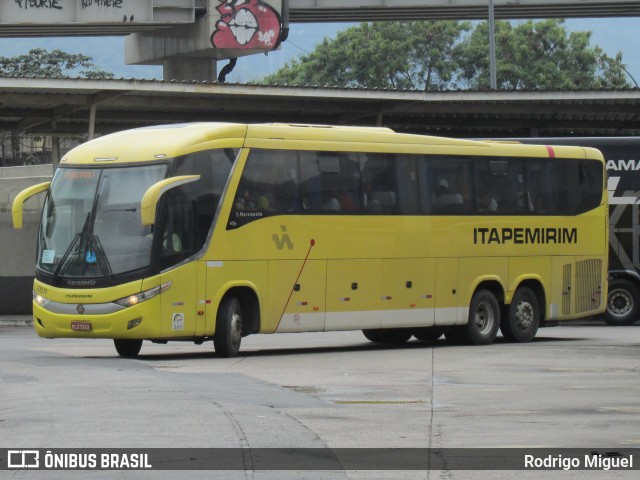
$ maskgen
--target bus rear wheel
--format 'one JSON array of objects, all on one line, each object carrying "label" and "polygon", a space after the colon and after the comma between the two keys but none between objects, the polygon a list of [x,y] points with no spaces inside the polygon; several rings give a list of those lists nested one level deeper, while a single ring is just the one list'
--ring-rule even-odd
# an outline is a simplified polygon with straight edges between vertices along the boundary
[{"label": "bus rear wheel", "polygon": [[483,289],[477,291],[472,298],[470,306],[468,321],[466,326],[458,331],[464,343],[475,345],[489,345],[493,343],[500,327],[500,306],[494,294],[488,290]]},{"label": "bus rear wheel", "polygon": [[114,345],[117,352],[121,357],[128,358],[135,358],[139,353],[141,349],[142,344],[143,340],[118,339],[114,339]]},{"label": "bus rear wheel", "polygon": [[640,307],[639,302],[639,291],[635,284],[626,279],[616,278],[609,281],[609,286],[607,304],[604,320],[608,325],[617,326],[631,325],[638,319]]},{"label": "bus rear wheel", "polygon": [[501,323],[500,328],[505,339],[512,342],[526,343],[532,341],[536,334],[540,324],[541,314],[537,297],[533,291],[525,286],[517,290],[508,309],[508,315]]},{"label": "bus rear wheel", "polygon": [[370,341],[376,343],[380,343],[398,345],[405,343],[412,337],[412,331],[407,329],[397,328],[399,329],[366,329],[362,330],[365,337]]},{"label": "bus rear wheel", "polygon": [[229,296],[225,298],[221,304],[217,314],[216,329],[213,340],[215,350],[218,355],[225,358],[236,357],[239,353],[242,336],[242,311],[240,303],[237,298]]}]

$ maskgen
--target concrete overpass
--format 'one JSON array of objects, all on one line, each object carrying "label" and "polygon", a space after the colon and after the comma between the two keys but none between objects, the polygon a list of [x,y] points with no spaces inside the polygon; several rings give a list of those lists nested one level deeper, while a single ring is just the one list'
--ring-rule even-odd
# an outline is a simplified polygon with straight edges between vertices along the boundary
[{"label": "concrete overpass", "polygon": [[[436,20],[441,19],[488,19],[488,0],[348,0],[290,0],[290,22],[356,22],[361,21],[402,20],[406,21],[420,19]],[[640,16],[640,1],[596,0],[494,0],[495,17],[499,19],[552,18],[636,16]]]},{"label": "concrete overpass", "polygon": [[[207,0],[91,0],[82,2],[82,8],[78,7],[80,0],[15,0],[0,3],[0,36],[11,37],[90,35],[124,35],[191,24],[207,14],[216,3]],[[489,0],[282,0],[284,16],[291,22],[344,22],[429,19],[487,19]],[[495,19],[640,16],[640,1],[624,0],[494,0]]]},{"label": "concrete overpass", "polygon": [[640,16],[640,1],[622,0],[349,0],[242,0],[234,3],[224,0],[16,0],[0,2],[0,37],[38,36],[127,35],[125,56],[127,64],[163,65],[165,79],[212,81],[217,78],[216,60],[235,59],[241,56],[267,52],[277,48],[287,38],[290,22],[328,22],[393,21],[423,19],[490,19],[490,26],[494,18],[603,17],[622,16]]}]

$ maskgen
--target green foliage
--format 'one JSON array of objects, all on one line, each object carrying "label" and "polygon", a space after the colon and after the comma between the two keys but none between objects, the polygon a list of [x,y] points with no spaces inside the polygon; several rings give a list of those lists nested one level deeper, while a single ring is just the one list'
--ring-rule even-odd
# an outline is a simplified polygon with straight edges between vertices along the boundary
[{"label": "green foliage", "polygon": [[11,77],[30,77],[63,78],[69,76],[75,76],[92,79],[105,79],[114,78],[113,74],[101,70],[92,62],[92,58],[81,54],[71,54],[57,50],[49,51],[45,49],[40,48],[30,50],[27,54],[11,57],[0,57],[0,76]]},{"label": "green foliage", "polygon": [[[614,58],[607,56],[599,46],[590,47],[591,32],[567,32],[561,20],[547,20],[538,22],[530,21],[518,23],[496,22],[496,70],[499,89],[509,90],[528,89],[589,89],[606,87],[621,88],[629,86],[626,80],[621,52]],[[459,63],[460,77],[472,89],[486,89],[490,87],[488,28],[486,23],[480,23],[466,41],[460,43],[456,49],[456,57]]]},{"label": "green foliage", "polygon": [[453,46],[462,33],[470,28],[469,22],[388,22],[366,23],[341,31],[333,41],[325,40],[314,51],[264,79],[265,83],[283,83],[301,85],[309,84],[348,87],[439,90],[447,87],[454,75]]},{"label": "green foliage", "polygon": [[[487,22],[477,23],[474,28],[470,22],[443,21],[364,23],[339,33],[334,40],[326,40],[309,55],[304,56],[264,79],[264,83],[400,89],[417,89],[431,91],[460,88],[483,89],[489,88],[489,39]],[[560,19],[536,22],[532,21],[511,23],[502,21],[496,23],[496,43],[498,88],[507,90],[528,89],[558,89],[621,88],[628,87],[621,52],[614,57],[607,56],[600,47],[590,45],[591,32],[568,32]]]}]

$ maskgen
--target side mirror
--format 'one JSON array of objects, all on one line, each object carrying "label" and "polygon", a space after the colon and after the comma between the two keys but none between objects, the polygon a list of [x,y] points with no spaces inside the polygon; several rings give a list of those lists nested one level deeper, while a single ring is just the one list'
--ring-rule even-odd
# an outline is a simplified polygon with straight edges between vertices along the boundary
[{"label": "side mirror", "polygon": [[157,205],[162,195],[166,192],[171,189],[200,179],[200,175],[187,175],[168,178],[158,182],[149,187],[143,196],[141,203],[141,220],[143,225],[148,226],[155,224],[156,218],[156,213]]},{"label": "side mirror", "polygon": [[51,182],[45,182],[27,188],[18,193],[13,202],[12,207],[12,215],[13,227],[16,229],[21,229],[23,225],[23,207],[26,200],[31,197],[49,189]]}]

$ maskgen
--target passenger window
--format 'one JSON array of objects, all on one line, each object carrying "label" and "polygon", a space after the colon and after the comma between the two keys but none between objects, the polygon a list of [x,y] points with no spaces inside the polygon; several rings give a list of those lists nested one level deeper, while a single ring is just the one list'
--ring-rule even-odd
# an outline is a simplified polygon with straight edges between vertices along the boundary
[{"label": "passenger window", "polygon": [[284,150],[269,150],[253,149],[250,153],[235,197],[231,217],[228,228],[236,228],[257,219],[276,214],[291,214],[300,212],[298,161],[297,152]]},{"label": "passenger window", "polygon": [[534,206],[525,181],[524,168],[522,159],[514,158],[497,158],[495,159],[489,159],[489,171],[494,181],[494,185],[497,195],[497,213],[510,214],[529,212],[534,212]]},{"label": "passenger window", "polygon": [[595,208],[600,205],[602,198],[603,172],[602,166],[598,161],[581,161],[578,166],[578,173],[581,197],[576,209],[576,213],[579,214]]},{"label": "passenger window", "polygon": [[398,180],[397,184],[398,199],[401,212],[405,214],[420,214],[420,208],[419,180],[418,167],[418,159],[416,155],[398,155],[396,161],[396,176]]},{"label": "passenger window", "polygon": [[508,171],[506,159],[496,159],[478,158],[475,162],[475,208],[477,213],[484,214],[490,214],[497,213],[501,198],[501,190]]},{"label": "passenger window", "polygon": [[360,213],[362,206],[362,199],[360,181],[360,172],[358,162],[358,153],[300,151],[300,161],[302,208],[305,213],[314,213],[349,214]]},{"label": "passenger window", "polygon": [[472,188],[470,184],[470,159],[461,159],[453,157],[433,157],[428,159],[428,188],[432,197],[431,201],[434,213],[461,213],[470,210],[470,201]]},{"label": "passenger window", "polygon": [[[601,164],[595,161],[567,160],[561,162],[546,160],[544,164],[546,172],[543,188],[549,213],[568,215],[583,213],[598,206],[602,197],[603,172]],[[569,192],[575,192],[571,196]]]},{"label": "passenger window", "polygon": [[396,174],[395,155],[389,154],[375,154],[369,153],[360,155],[360,163],[362,171],[363,189],[363,199],[365,212],[372,213],[386,214],[398,212],[398,198]]}]

